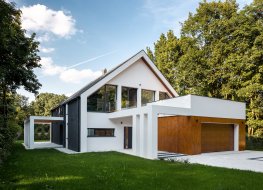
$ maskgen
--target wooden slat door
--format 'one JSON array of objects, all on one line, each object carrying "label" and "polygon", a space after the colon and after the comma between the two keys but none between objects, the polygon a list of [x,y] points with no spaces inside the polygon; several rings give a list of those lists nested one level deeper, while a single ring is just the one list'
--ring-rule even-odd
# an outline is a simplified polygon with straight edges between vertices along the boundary
[{"label": "wooden slat door", "polygon": [[226,124],[208,123],[202,123],[201,130],[201,153],[212,152],[226,151],[230,151],[234,150],[234,125],[232,124]]}]

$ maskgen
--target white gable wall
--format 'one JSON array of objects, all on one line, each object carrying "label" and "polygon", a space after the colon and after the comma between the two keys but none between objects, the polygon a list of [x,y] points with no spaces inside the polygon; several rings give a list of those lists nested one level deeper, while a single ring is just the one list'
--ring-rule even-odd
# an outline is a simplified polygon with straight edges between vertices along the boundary
[{"label": "white gable wall", "polygon": [[118,75],[108,82],[108,84],[119,85],[123,86],[128,87],[140,88],[148,90],[160,91],[169,93],[165,87],[155,75],[151,70],[144,62],[142,59],[137,60],[135,63]]}]

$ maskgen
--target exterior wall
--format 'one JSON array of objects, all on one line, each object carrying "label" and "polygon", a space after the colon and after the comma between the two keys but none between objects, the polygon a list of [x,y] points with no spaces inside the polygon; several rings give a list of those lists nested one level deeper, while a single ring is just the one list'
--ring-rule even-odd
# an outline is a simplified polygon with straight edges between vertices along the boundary
[{"label": "exterior wall", "polygon": [[145,63],[142,59],[140,59],[137,61],[128,68],[108,82],[108,84],[119,85],[127,87],[132,87],[140,89],[144,89],[158,91],[167,92],[168,94],[168,90],[166,88],[157,77]]},{"label": "exterior wall", "polygon": [[68,103],[68,148],[75,151],[80,151],[80,102],[79,98],[76,99]]},{"label": "exterior wall", "polygon": [[[87,123],[86,124],[83,128],[84,128],[83,133],[84,131],[85,138],[81,143],[81,148],[83,152],[99,151],[103,151],[122,150],[124,147],[124,127],[127,126],[132,126],[132,118],[126,118],[110,120],[107,113],[105,113],[89,112],[85,114],[87,119]],[[87,128],[114,128],[115,130],[115,137],[87,137]]]},{"label": "exterior wall", "polygon": [[[51,111],[51,115],[57,117],[64,117],[64,121],[60,122],[52,122],[51,127],[51,142],[62,145],[65,147],[65,139],[66,135],[65,130],[65,106],[63,106],[56,108],[57,109]],[[62,113],[59,113],[59,108],[61,108],[63,110]]]},{"label": "exterior wall", "polygon": [[[246,142],[245,141],[245,120],[234,119],[212,118],[208,117],[188,116],[171,116],[167,117],[159,117],[158,120],[158,147],[160,151],[165,148],[169,151],[187,154],[193,155],[194,154],[201,154],[201,123],[215,123],[230,124],[234,124],[239,126],[239,133],[238,144],[239,150],[244,150]],[[166,135],[170,139],[172,144],[170,147],[165,145],[166,141],[165,142]]]}]

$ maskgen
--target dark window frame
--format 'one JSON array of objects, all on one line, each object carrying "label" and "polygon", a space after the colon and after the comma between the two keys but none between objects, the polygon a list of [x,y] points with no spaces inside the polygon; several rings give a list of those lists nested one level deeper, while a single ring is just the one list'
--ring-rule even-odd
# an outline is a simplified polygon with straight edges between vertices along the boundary
[{"label": "dark window frame", "polygon": [[[156,91],[147,89],[141,89],[141,106],[145,106],[148,104],[146,103],[151,103],[155,101],[156,93]],[[142,102],[143,100],[142,96],[143,97],[142,93],[143,95],[143,91],[153,92],[153,100],[150,102],[144,103]]]},{"label": "dark window frame", "polygon": [[[164,100],[172,98],[168,95],[168,93],[167,92],[159,91],[159,100]],[[160,99],[160,94],[163,93],[165,94],[165,99]]]},{"label": "dark window frame", "polygon": [[[97,138],[104,137],[116,137],[115,134],[115,128],[87,128],[87,135],[88,139],[90,137],[94,138],[92,137],[99,137]],[[106,130],[112,130],[112,134],[114,135],[106,136],[108,135],[100,136],[96,136],[95,134],[95,130],[101,131]],[[89,130],[94,130],[94,135],[90,135]],[[106,135],[106,132],[105,133]]]},{"label": "dark window frame", "polygon": [[[99,110],[89,110],[88,107],[88,101],[87,104],[87,112],[105,113],[108,113],[113,112],[117,110],[117,85],[110,84],[106,84],[100,88],[88,97],[87,96],[87,100],[93,95],[98,92],[98,91],[102,89],[103,91],[103,95],[102,95],[103,97],[102,102],[103,100],[103,105],[102,110],[98,111]],[[107,86],[110,86],[115,87],[115,109],[112,111],[106,110],[107,99],[106,95],[107,97]]]},{"label": "dark window frame", "polygon": [[[121,86],[121,98],[120,96],[121,100],[121,109],[126,109],[137,108],[138,100],[138,88],[134,87],[125,86]],[[136,102],[135,106],[125,107],[124,108],[122,102],[123,100],[123,88],[132,89],[136,89]],[[128,92],[128,100],[129,98],[129,90]]]}]

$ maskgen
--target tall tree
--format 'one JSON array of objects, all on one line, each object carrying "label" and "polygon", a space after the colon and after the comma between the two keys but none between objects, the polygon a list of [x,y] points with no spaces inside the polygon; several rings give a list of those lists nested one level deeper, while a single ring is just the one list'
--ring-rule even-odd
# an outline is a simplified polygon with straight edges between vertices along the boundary
[{"label": "tall tree", "polygon": [[[179,48],[173,49],[171,54],[171,49],[167,48],[167,37],[162,34],[159,40],[154,44],[155,48],[154,52],[149,52],[158,66],[165,75],[171,74],[168,78],[174,78],[175,80],[173,84],[180,95],[188,93],[240,101],[245,101],[247,104],[247,123],[250,135],[263,135],[263,36],[263,0],[254,0],[253,3],[240,10],[235,0],[227,0],[226,1],[210,2],[202,1],[194,14],[190,13],[188,18],[182,25],[181,36],[177,39]],[[170,55],[174,56],[175,63],[171,64],[166,55]],[[165,70],[167,66],[169,71]]]},{"label": "tall tree", "polygon": [[12,3],[8,3],[3,0],[0,0],[0,64],[0,86],[1,108],[1,113],[3,120],[0,126],[6,127],[8,118],[8,106],[7,95],[15,93],[16,89],[22,86],[28,91],[35,93],[37,92],[41,85],[38,81],[36,76],[33,71],[33,69],[40,66],[39,62],[40,58],[37,54],[38,48],[39,43],[34,41],[34,33],[31,37],[27,37],[24,30],[21,27],[21,12],[14,7],[16,6]]},{"label": "tall tree", "polygon": [[32,103],[32,109],[33,113],[31,114],[35,115],[46,116],[50,116],[51,114],[51,109],[55,107],[60,103],[68,98],[64,95],[60,95],[51,93],[41,93],[35,98],[37,99],[33,102]]}]

